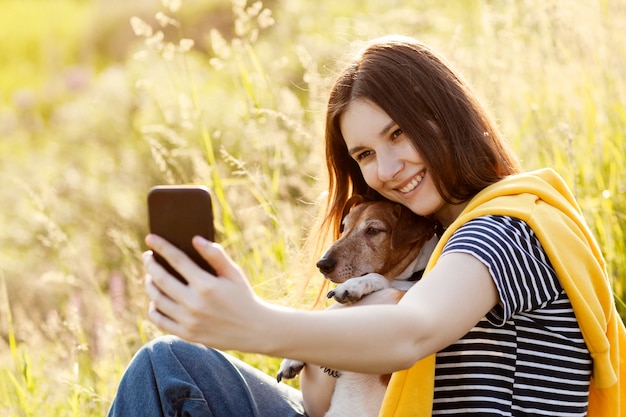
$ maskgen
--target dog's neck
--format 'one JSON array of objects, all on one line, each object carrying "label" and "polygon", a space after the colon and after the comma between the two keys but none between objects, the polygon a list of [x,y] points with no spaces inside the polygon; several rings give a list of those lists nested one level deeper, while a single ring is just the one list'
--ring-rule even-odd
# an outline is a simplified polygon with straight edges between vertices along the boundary
[{"label": "dog's neck", "polygon": [[427,265],[430,257],[434,250],[434,249],[438,242],[439,239],[435,234],[431,239],[424,244],[418,255],[407,267],[407,268],[391,281],[393,287],[402,290],[407,290],[419,279],[411,279],[415,274],[423,271]]}]

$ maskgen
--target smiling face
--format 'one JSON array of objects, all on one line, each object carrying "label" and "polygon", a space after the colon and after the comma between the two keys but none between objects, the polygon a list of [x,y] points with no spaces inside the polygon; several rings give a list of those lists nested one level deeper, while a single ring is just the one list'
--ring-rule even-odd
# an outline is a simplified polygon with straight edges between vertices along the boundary
[{"label": "smiling face", "polygon": [[350,155],[358,164],[364,179],[369,186],[388,199],[402,204],[418,215],[434,217],[444,225],[450,224],[462,210],[462,205],[452,205],[445,202],[438,190],[423,158],[415,148],[410,139],[401,129],[396,122],[377,105],[367,99],[357,99],[350,103],[341,117],[340,128]]},{"label": "smiling face", "polygon": [[463,205],[486,187],[520,170],[519,163],[494,122],[462,77],[443,57],[427,46],[413,39],[394,36],[376,39],[368,43],[340,73],[330,92],[326,115],[325,145],[329,180],[329,208],[325,223],[338,233],[343,207],[350,197],[355,195],[372,196],[375,191],[392,200],[404,204],[417,214],[432,216],[445,227],[455,219]]}]

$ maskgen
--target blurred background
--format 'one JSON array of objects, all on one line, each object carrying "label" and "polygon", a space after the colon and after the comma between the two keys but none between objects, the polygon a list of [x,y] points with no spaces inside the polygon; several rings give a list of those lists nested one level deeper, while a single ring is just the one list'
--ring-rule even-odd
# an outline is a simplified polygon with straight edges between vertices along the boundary
[{"label": "blurred background", "polygon": [[[105,414],[125,365],[139,346],[159,333],[145,319],[146,302],[142,289],[143,270],[139,260],[147,227],[145,199],[148,189],[155,184],[200,183],[211,187],[216,201],[218,238],[245,269],[259,294],[274,302],[310,308],[323,281],[311,271],[315,260],[301,250],[307,235],[316,231],[313,220],[324,198],[323,123],[327,88],[346,55],[359,41],[393,32],[414,36],[442,51],[467,77],[491,110],[528,170],[553,166],[571,186],[607,260],[621,314],[625,318],[626,228],[626,4],[619,0],[565,2],[556,0],[381,1],[275,0],[253,3],[239,0],[0,0],[0,377],[0,413],[4,416],[93,416]],[[274,373],[280,360],[252,355],[240,355],[268,372]]]}]

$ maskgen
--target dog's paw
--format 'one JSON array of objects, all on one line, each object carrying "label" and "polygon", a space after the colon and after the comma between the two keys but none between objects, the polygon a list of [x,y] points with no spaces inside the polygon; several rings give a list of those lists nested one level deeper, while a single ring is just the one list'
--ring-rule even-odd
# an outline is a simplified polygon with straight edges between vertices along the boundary
[{"label": "dog's paw", "polygon": [[339,285],[334,289],[328,292],[327,297],[332,298],[336,301],[343,304],[355,303],[365,296],[374,292],[391,286],[388,280],[380,274],[374,273],[370,273],[363,276],[352,278]]},{"label": "dog's paw", "polygon": [[327,296],[329,299],[333,299],[337,302],[343,304],[350,304],[355,302],[361,299],[363,295],[356,294],[346,289],[337,287],[337,288],[332,290],[328,292]]},{"label": "dog's paw", "polygon": [[281,363],[277,376],[277,382],[281,382],[281,380],[286,379],[293,379],[298,375],[305,365],[304,363],[299,361],[288,359],[284,359]]}]

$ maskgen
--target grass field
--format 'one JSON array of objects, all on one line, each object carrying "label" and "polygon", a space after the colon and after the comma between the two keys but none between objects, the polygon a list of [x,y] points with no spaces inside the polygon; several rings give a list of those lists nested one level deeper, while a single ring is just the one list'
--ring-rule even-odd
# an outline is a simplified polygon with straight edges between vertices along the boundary
[{"label": "grass field", "polygon": [[[212,189],[216,199],[218,238],[246,271],[259,294],[278,303],[310,307],[322,280],[317,276],[295,271],[311,270],[313,261],[300,253],[324,192],[322,149],[324,107],[328,84],[352,42],[392,32],[413,35],[440,49],[463,72],[490,107],[528,170],[548,166],[557,170],[571,186],[605,256],[622,317],[626,317],[626,191],[626,5],[620,0],[562,2],[557,0],[471,1],[269,1],[265,5],[218,1],[183,0],[179,10],[174,1],[142,0],[0,0],[0,208],[0,416],[104,416],[124,368],[139,345],[160,333],[146,320],[140,255],[147,230],[145,196],[150,186],[161,183],[204,183]],[[241,354],[247,360],[273,374],[279,359]]]}]

